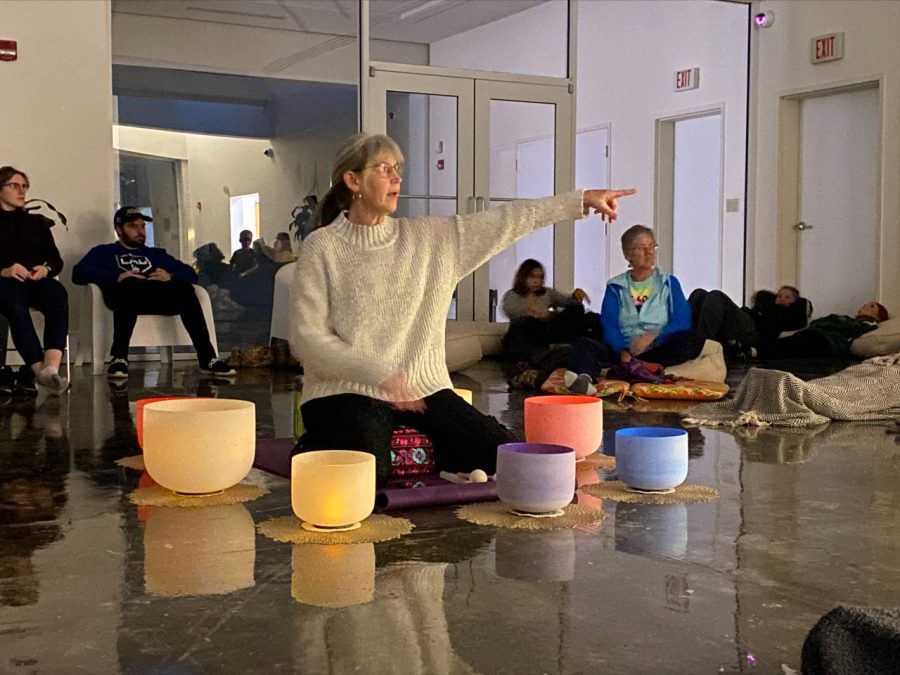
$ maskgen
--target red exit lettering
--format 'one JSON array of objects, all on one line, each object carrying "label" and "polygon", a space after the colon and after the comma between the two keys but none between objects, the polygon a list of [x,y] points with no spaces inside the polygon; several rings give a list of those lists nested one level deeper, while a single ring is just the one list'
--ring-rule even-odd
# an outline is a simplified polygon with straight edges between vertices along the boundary
[{"label": "red exit lettering", "polygon": [[691,70],[685,70],[681,71],[678,71],[676,75],[676,87],[680,89],[689,87],[691,78]]},{"label": "red exit lettering", "polygon": [[834,44],[835,36],[827,36],[816,40],[816,59],[828,58],[834,56]]}]

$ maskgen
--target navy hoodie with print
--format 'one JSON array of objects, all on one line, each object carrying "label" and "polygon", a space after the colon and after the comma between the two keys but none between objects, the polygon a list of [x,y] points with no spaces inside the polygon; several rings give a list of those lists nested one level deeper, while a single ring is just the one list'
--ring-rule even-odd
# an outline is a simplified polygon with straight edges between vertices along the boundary
[{"label": "navy hoodie with print", "polygon": [[176,259],[161,248],[142,246],[130,249],[118,242],[95,246],[73,268],[72,279],[75,284],[82,285],[93,283],[103,288],[116,284],[120,275],[129,270],[148,275],[155,269],[162,269],[168,272],[174,279],[191,283],[197,283],[197,275],[190,266]]}]

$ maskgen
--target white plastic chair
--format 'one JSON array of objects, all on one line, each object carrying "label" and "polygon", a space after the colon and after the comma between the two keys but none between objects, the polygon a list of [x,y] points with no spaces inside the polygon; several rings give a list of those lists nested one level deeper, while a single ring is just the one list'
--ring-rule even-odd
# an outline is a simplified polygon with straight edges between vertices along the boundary
[{"label": "white plastic chair", "polygon": [[270,344],[275,338],[290,340],[291,292],[296,263],[289,263],[280,268],[275,274],[272,313],[270,328]]},{"label": "white plastic chair", "polygon": [[[75,365],[80,366],[87,360],[91,361],[93,375],[102,375],[112,342],[113,330],[113,312],[105,305],[100,287],[95,284],[87,284],[82,300],[79,348],[76,357]],[[177,346],[192,346],[192,342],[179,316],[155,315],[139,315],[130,343],[130,347],[159,347],[161,360],[168,363],[172,361],[173,348]],[[213,349],[218,354],[217,341],[210,298],[206,290],[197,284],[193,286],[204,315]]]}]

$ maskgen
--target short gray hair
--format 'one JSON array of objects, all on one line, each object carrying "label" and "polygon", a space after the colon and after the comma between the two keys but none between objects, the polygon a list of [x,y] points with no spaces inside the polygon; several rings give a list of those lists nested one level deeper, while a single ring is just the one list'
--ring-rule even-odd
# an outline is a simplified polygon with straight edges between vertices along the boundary
[{"label": "short gray hair", "polygon": [[641,224],[636,224],[627,229],[621,236],[621,243],[623,252],[627,252],[632,246],[635,240],[642,235],[650,236],[656,244],[655,233],[651,228]]}]

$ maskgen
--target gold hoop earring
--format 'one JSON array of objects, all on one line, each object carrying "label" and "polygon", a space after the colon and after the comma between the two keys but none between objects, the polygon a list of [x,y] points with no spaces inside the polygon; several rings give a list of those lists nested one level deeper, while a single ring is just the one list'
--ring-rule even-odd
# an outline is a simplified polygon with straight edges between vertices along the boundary
[{"label": "gold hoop earring", "polygon": [[352,200],[354,200],[361,199],[362,195],[361,196],[361,191],[356,191],[358,192],[354,192],[353,195]]}]

